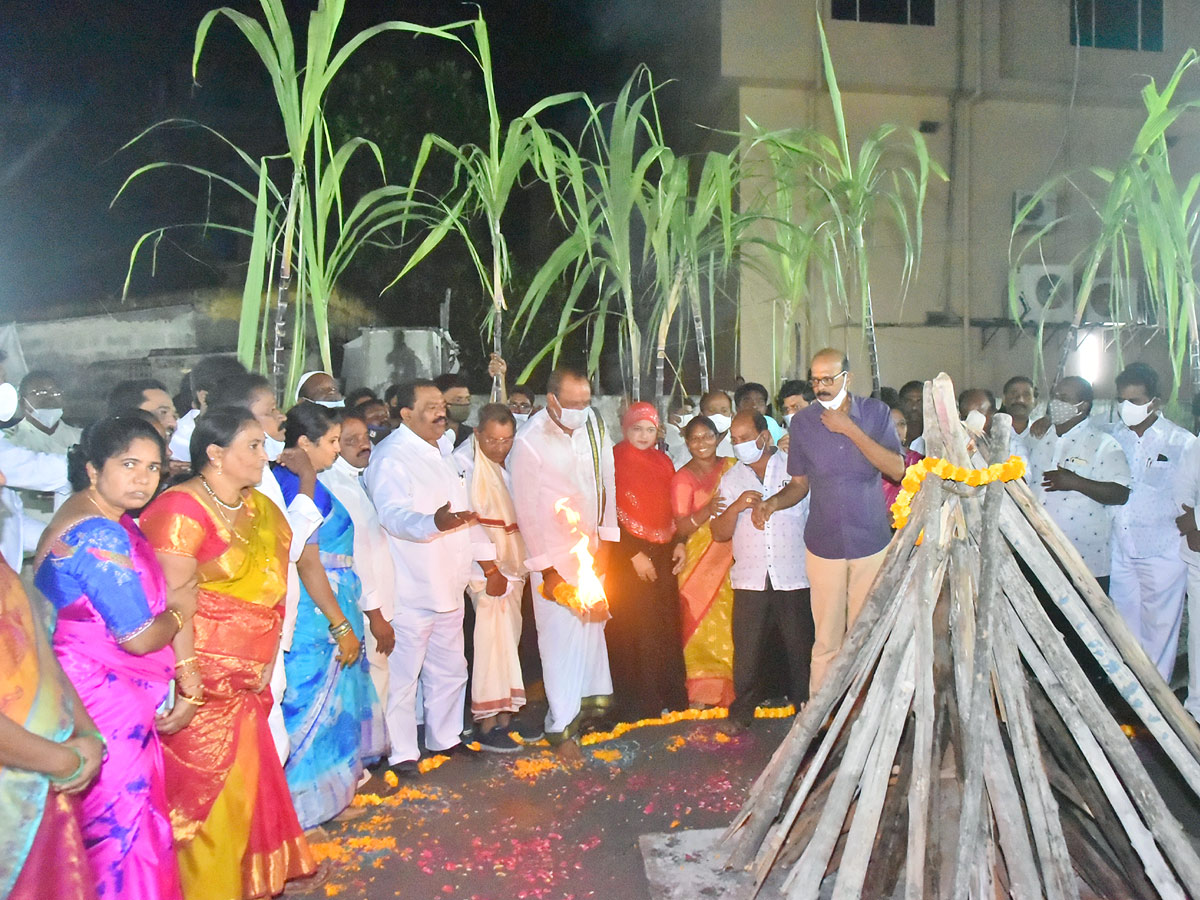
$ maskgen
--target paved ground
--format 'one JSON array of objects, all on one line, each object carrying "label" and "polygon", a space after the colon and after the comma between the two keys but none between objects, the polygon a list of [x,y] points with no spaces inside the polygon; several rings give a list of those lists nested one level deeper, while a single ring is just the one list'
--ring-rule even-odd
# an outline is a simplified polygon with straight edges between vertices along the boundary
[{"label": "paved ground", "polygon": [[388,797],[360,795],[361,818],[327,826],[328,839],[313,844],[317,854],[333,862],[333,874],[322,887],[288,890],[288,896],[423,900],[585,900],[650,900],[637,840],[642,833],[726,825],[793,719],[759,719],[750,731],[732,738],[720,732],[715,721],[695,721],[637,728],[615,739],[583,747],[584,763],[574,770],[562,766],[549,748],[534,747],[515,755],[481,753],[454,757]]}]

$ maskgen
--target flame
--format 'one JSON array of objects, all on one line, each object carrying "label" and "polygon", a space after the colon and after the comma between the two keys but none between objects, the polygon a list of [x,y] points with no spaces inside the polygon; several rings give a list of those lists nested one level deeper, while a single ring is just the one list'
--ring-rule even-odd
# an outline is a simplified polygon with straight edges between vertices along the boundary
[{"label": "flame", "polygon": [[[554,600],[571,608],[589,612],[600,607],[607,608],[607,599],[603,585],[595,572],[593,556],[588,549],[589,541],[586,535],[582,534],[570,552],[577,558],[579,570],[577,586],[565,584],[556,587]],[[559,498],[554,507],[555,512],[563,515],[568,525],[577,529],[581,516],[571,505],[568,498]]]}]

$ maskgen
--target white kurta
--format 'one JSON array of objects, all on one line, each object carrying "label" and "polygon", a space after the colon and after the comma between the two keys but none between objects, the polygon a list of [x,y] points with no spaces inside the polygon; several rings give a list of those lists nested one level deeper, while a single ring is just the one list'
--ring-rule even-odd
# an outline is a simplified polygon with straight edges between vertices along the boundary
[{"label": "white kurta", "polygon": [[[346,509],[354,525],[354,568],[363,585],[358,607],[366,612],[377,608],[390,623],[392,617],[395,577],[386,535],[362,481],[362,471],[339,456],[332,467],[319,475],[319,479]],[[382,704],[386,705],[388,693],[388,657],[379,652],[368,626],[366,633],[366,647],[372,680]]]},{"label": "white kurta", "polygon": [[0,435],[0,469],[6,480],[6,485],[0,492],[0,548],[6,562],[16,571],[20,572],[24,553],[33,551],[45,525],[27,517],[19,489],[56,492],[55,508],[70,494],[65,456],[55,454],[39,453],[15,445]]},{"label": "white kurta", "polygon": [[494,548],[478,526],[441,532],[434,523],[435,512],[448,503],[452,512],[469,509],[465,477],[451,458],[452,443],[444,440],[434,447],[402,425],[375,447],[363,480],[386,534],[396,577],[395,606],[392,619],[397,646],[389,658],[389,689],[386,716],[392,750],[389,759],[392,764],[418,758],[416,703],[418,682],[422,690],[426,748],[435,752],[456,746],[462,729],[467,673],[462,630],[464,596],[474,560],[494,558]]},{"label": "white kurta", "polygon": [[169,448],[172,460],[182,462],[190,462],[190,440],[195,427],[195,422],[201,411],[193,408],[178,418],[176,428],[169,442]]},{"label": "white kurta", "polygon": [[[1188,665],[1188,689],[1185,707],[1195,719],[1200,720],[1200,554],[1187,547],[1186,538],[1181,536],[1178,540],[1180,555],[1187,567],[1187,605],[1189,628],[1187,641]],[[1200,509],[1200,439],[1193,442],[1185,452],[1183,464],[1180,471],[1179,498],[1182,506],[1186,505],[1193,509],[1193,528],[1200,524],[1200,517],[1195,516],[1195,510]]]},{"label": "white kurta", "polygon": [[1197,441],[1192,434],[1160,416],[1140,436],[1122,424],[1110,431],[1125,453],[1131,472],[1130,496],[1127,503],[1114,509],[1110,595],[1132,632],[1166,681],[1170,682],[1176,658],[1188,570],[1181,555],[1179,533],[1174,520],[1180,513],[1185,497],[1180,493],[1188,449]]},{"label": "white kurta", "polygon": [[1041,484],[1045,473],[1059,467],[1091,480],[1128,486],[1130,482],[1129,467],[1123,452],[1115,440],[1085,419],[1060,436],[1053,426],[1031,444],[1027,479],[1033,493],[1059,527],[1072,542],[1095,578],[1110,575],[1113,508],[1099,503],[1077,491],[1046,492]]},{"label": "white kurta", "polygon": [[[612,690],[603,623],[584,623],[571,610],[541,596],[542,571],[551,567],[569,583],[578,583],[578,562],[570,551],[584,535],[594,556],[600,541],[618,542],[620,537],[615,508],[615,481],[612,442],[600,428],[593,412],[588,426],[567,434],[543,410],[533,415],[517,436],[507,462],[512,479],[513,495],[519,527],[526,542],[545,689],[549,705],[544,732],[553,743],[572,737],[585,707],[605,707]],[[563,497],[580,516],[578,525],[570,525],[565,514],[554,509]]]}]

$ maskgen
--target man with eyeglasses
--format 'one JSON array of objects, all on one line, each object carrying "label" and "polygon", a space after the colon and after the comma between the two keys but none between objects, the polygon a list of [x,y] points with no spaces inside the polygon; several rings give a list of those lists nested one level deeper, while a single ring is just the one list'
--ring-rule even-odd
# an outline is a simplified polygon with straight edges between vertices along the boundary
[{"label": "man with eyeglasses", "polygon": [[827,669],[860,611],[885,553],[892,532],[882,493],[882,476],[900,482],[905,471],[902,452],[889,407],[877,399],[850,394],[850,363],[844,352],[826,347],[814,356],[810,370],[816,403],[794,414],[789,431],[788,486],[761,503],[753,513],[753,522],[761,528],[775,511],[788,508],[810,495],[809,516],[805,527],[806,569],[810,585],[815,637],[811,669],[810,696],[819,689]]},{"label": "man with eyeglasses", "polygon": [[37,452],[65,455],[71,446],[79,442],[81,430],[62,422],[64,394],[56,377],[50,372],[39,370],[29,372],[21,381],[19,391],[19,412],[22,417],[18,423],[7,430],[6,434],[15,445]]}]

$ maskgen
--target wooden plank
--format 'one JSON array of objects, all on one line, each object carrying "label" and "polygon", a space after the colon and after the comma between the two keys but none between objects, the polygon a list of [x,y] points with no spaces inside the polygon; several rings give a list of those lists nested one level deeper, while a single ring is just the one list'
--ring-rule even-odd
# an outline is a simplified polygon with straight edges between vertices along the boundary
[{"label": "wooden plank", "polygon": [[[960,739],[964,762],[964,787],[959,840],[954,860],[954,897],[965,897],[984,836],[982,810],[985,753],[981,733],[972,724],[988,714],[992,705],[992,658],[991,649],[996,622],[999,593],[997,558],[1003,540],[998,527],[999,516],[1005,496],[1002,482],[995,482],[986,486],[981,525],[979,555],[981,560],[980,587],[975,615],[974,643],[968,699]],[[1011,418],[998,415],[994,421],[993,462],[1006,459],[1011,429]]]},{"label": "wooden plank", "polygon": [[1007,616],[998,613],[995,620],[995,639],[992,643],[992,656],[996,663],[997,684],[1008,714],[1008,733],[1026,807],[1041,865],[1045,895],[1050,900],[1078,900],[1078,890],[1055,799],[1049,785],[1033,718],[1026,679],[1017,654]]},{"label": "wooden plank", "polygon": [[[1010,627],[1017,647],[1082,751],[1117,814],[1152,883],[1163,897],[1178,897],[1179,880],[1191,895],[1200,897],[1200,858],[1166,805],[1133,748],[1081,670],[1014,561],[1009,556],[1002,570],[1006,595],[1011,602]],[[1165,853],[1178,876],[1178,881],[1165,864],[1155,844]]]},{"label": "wooden plank", "polygon": [[975,726],[984,734],[986,757],[985,782],[989,807],[995,820],[1000,847],[1004,857],[1011,893],[1014,898],[1039,897],[1043,894],[1040,874],[1037,868],[1024,810],[1007,750],[1003,742],[994,708]]},{"label": "wooden plank", "polygon": [[[1040,538],[1047,544],[1062,563],[1072,583],[1095,619],[1143,689],[1149,694],[1158,712],[1175,731],[1193,759],[1200,760],[1200,725],[1187,713],[1128,629],[1109,597],[1102,591],[1075,548],[1036,500],[1027,484],[1021,480],[1007,484],[1008,494]],[[1200,785],[1193,783],[1193,789],[1200,793]]]},{"label": "wooden plank", "polygon": [[824,683],[796,720],[789,733],[752,789],[742,809],[721,838],[720,845],[731,850],[727,868],[745,868],[755,859],[763,841],[781,809],[784,799],[815,736],[854,677],[861,653],[879,619],[890,606],[904,601],[896,590],[911,573],[910,557],[928,509],[939,499],[923,491],[915,498],[909,524],[894,536],[884,561],[858,618],[848,633],[840,651],[828,668]]},{"label": "wooden plank", "polygon": [[[1200,764],[1181,736],[1182,732],[1168,723],[1167,718],[1189,717],[1169,691],[1170,707],[1159,707],[1146,688],[1147,682],[1140,681],[1065,575],[1039,538],[1034,527],[1013,501],[1006,503],[1001,515],[1001,529],[1016,554],[1020,556],[1087,647],[1118,691],[1166,752],[1194,793],[1200,796]],[[1161,676],[1154,670],[1152,679],[1162,686]]]}]

